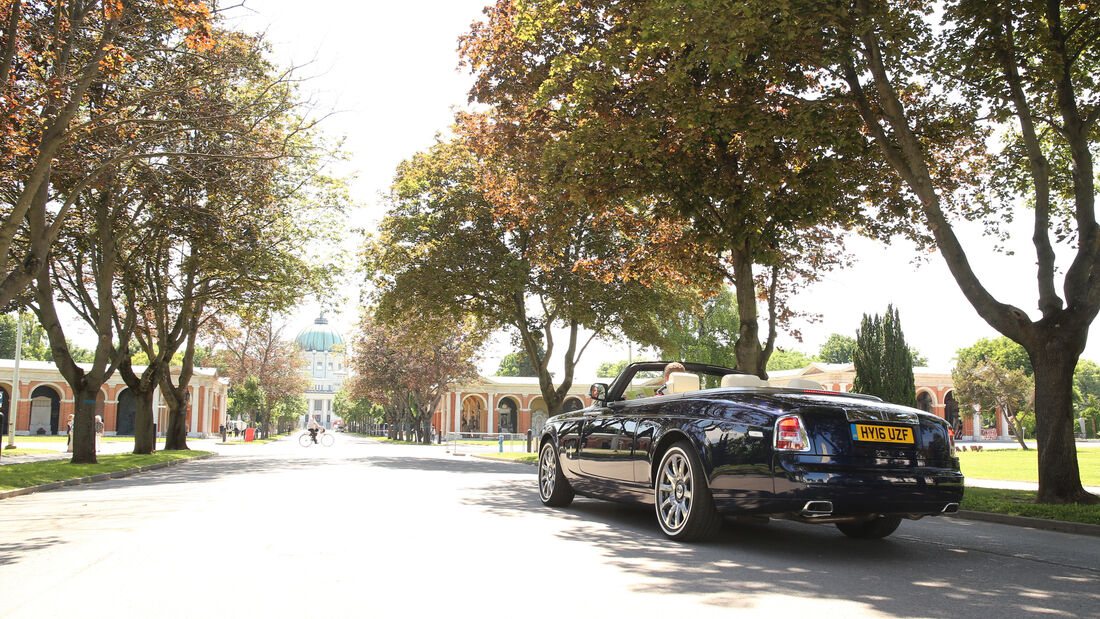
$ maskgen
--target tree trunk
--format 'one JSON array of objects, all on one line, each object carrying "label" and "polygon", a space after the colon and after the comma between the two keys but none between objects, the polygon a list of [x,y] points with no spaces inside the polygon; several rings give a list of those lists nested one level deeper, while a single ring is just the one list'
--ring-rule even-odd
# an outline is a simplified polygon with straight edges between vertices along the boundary
[{"label": "tree trunk", "polygon": [[1062,504],[1069,503],[1100,504],[1100,498],[1085,491],[1080,482],[1080,475],[1073,432],[1073,404],[1072,399],[1073,375],[1079,354],[1074,354],[1071,347],[1055,338],[1046,338],[1045,345],[1038,351],[1029,351],[1034,370],[1035,389],[1036,436],[1038,447],[1039,489],[1037,502]]},{"label": "tree trunk", "polygon": [[753,275],[752,262],[744,252],[735,252],[731,259],[734,273],[734,286],[740,323],[738,340],[734,343],[738,369],[766,380],[767,376],[766,368],[767,360],[763,355],[759,337],[759,324],[756,285]]},{"label": "tree trunk", "polygon": [[[186,413],[190,402],[190,394],[186,387],[177,390],[167,385],[162,385],[162,389],[168,408],[168,421],[165,433],[165,450],[186,450],[190,448],[186,445],[187,430],[187,417]],[[168,382],[167,378],[164,382]]]},{"label": "tree trunk", "polygon": [[1022,424],[1019,420],[1019,415],[1010,415],[1006,408],[1002,408],[1002,415],[1007,423],[1011,425],[1014,431],[1016,438],[1022,449],[1026,451],[1030,449],[1026,444],[1024,440],[1023,433]]},{"label": "tree trunk", "polygon": [[74,411],[73,444],[73,454],[71,464],[93,464],[97,463],[95,444],[95,401],[99,391],[98,386],[94,389],[84,389],[75,392]]},{"label": "tree trunk", "polygon": [[134,423],[134,454],[151,454],[155,452],[156,446],[155,428],[153,407],[154,397],[154,389],[147,389],[141,390],[130,387],[134,394],[136,405]]}]

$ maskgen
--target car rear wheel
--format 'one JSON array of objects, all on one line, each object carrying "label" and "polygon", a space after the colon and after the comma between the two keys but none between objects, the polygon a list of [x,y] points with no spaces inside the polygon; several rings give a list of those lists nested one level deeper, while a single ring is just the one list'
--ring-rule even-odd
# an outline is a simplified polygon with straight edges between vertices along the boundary
[{"label": "car rear wheel", "polygon": [[556,449],[554,443],[549,441],[544,443],[540,451],[539,466],[539,487],[540,497],[544,505],[555,507],[561,507],[568,506],[574,498],[574,491],[561,471]]},{"label": "car rear wheel", "polygon": [[840,522],[836,523],[837,528],[846,535],[853,538],[862,539],[879,539],[887,537],[897,529],[901,521],[901,517],[893,516],[881,516],[865,522]]},{"label": "car rear wheel", "polygon": [[663,456],[657,471],[654,493],[657,520],[665,536],[678,541],[690,541],[706,539],[717,533],[722,521],[716,509],[701,466],[689,442],[681,441],[672,445]]}]

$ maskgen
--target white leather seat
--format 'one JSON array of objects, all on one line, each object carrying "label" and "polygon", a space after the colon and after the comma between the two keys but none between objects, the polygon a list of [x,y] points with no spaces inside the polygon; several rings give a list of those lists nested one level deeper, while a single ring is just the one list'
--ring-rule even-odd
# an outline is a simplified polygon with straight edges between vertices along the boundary
[{"label": "white leather seat", "polygon": [[700,390],[700,379],[697,374],[685,372],[672,372],[667,383],[666,393],[671,394]]},{"label": "white leather seat", "polygon": [[767,382],[755,375],[741,374],[728,374],[722,377],[721,384],[722,387],[759,387],[768,386]]},{"label": "white leather seat", "polygon": [[796,389],[823,390],[823,386],[819,383],[808,379],[796,378],[787,383],[786,387]]}]

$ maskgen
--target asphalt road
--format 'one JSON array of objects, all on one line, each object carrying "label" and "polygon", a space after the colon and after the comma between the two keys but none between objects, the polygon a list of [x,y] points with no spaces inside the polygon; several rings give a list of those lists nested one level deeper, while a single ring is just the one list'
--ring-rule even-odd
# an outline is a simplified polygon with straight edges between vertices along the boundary
[{"label": "asphalt road", "polygon": [[194,617],[198,616],[323,617],[611,616],[650,617],[810,616],[821,617],[943,617],[1100,616],[1100,538],[941,518],[904,523],[891,538],[875,542],[851,541],[831,526],[776,522],[765,525],[727,524],[716,541],[695,545],[672,544],[661,536],[650,511],[579,498],[569,509],[543,509],[536,498],[534,467],[451,456],[438,447],[390,446],[340,435],[336,447],[304,449],[291,442],[221,447],[222,456],[122,479],[0,501],[0,617]]}]

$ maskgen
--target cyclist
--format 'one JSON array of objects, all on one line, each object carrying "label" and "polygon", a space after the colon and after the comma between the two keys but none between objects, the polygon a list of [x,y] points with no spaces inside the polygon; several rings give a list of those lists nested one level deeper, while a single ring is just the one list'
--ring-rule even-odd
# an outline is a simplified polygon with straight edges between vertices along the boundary
[{"label": "cyclist", "polygon": [[324,429],[316,420],[311,418],[307,425],[307,429],[314,444],[318,444],[318,435],[324,431]]}]

